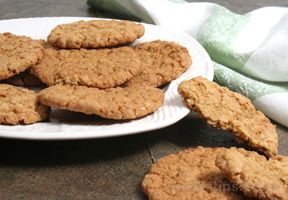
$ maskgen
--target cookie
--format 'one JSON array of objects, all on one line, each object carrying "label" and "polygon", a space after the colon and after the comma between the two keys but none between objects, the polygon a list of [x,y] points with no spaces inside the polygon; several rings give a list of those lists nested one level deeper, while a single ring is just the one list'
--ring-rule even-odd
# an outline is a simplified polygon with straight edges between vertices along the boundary
[{"label": "cookie", "polygon": [[39,86],[43,84],[36,76],[35,77],[31,71],[31,68],[28,68],[27,70],[16,75],[8,79],[4,80],[4,82],[12,85],[26,87],[32,87]]},{"label": "cookie", "polygon": [[123,84],[139,73],[140,69],[140,60],[132,47],[121,47],[119,48],[92,50],[83,49],[79,50],[57,50],[49,48],[44,50],[44,57],[38,65],[32,66],[33,71],[40,80],[49,86],[58,84],[69,85],[82,85],[90,87],[105,88],[111,88]]},{"label": "cookie", "polygon": [[224,87],[222,87],[215,83],[201,77],[197,77],[191,80],[182,82],[177,89],[190,109],[200,114],[212,126],[221,128],[225,130],[232,131],[240,141],[246,141],[254,148],[264,153],[268,156],[273,156],[277,154],[278,150],[278,136],[276,130],[276,128],[265,115],[255,109],[250,100],[238,93],[233,92]]},{"label": "cookie", "polygon": [[53,29],[48,37],[48,42],[51,44],[60,48],[91,48],[108,47],[125,44],[131,42],[144,35],[144,25],[130,21],[120,20],[91,20],[89,21],[80,21],[68,24],[59,25]]},{"label": "cookie", "polygon": [[219,155],[216,160],[216,164],[221,170],[229,179],[231,182],[235,183],[246,196],[266,200],[288,200],[288,157],[278,156],[271,158],[268,160],[264,157],[255,152],[245,151],[238,151],[235,149],[230,149],[225,151]]},{"label": "cookie", "polygon": [[25,71],[29,67],[34,64],[38,62],[38,60],[42,58],[43,54],[43,46],[37,41],[35,41],[28,37],[22,36],[17,36],[10,33],[4,33],[0,35],[0,61],[1,59],[0,68],[0,80],[7,79],[19,73]]},{"label": "cookie", "polygon": [[224,200],[230,200],[245,199],[236,186],[231,184],[220,170],[216,167],[215,162],[217,155],[225,150],[225,148],[207,148],[199,147],[197,148],[184,150],[176,154],[172,154],[162,158],[152,166],[149,173],[144,178],[142,185],[142,189],[149,199],[158,200],[186,199],[193,200],[211,199]]},{"label": "cookie", "polygon": [[156,40],[158,41],[147,42],[138,44],[135,48],[141,60],[142,69],[140,74],[132,79],[127,83],[128,86],[133,85],[149,85],[154,87],[158,87],[170,82],[175,79],[188,69],[192,62],[191,58],[187,49],[180,45],[173,42],[164,41]]},{"label": "cookie", "polygon": [[31,124],[40,121],[42,121],[48,118],[49,111],[48,107],[43,105],[39,102],[37,94],[34,91],[6,84],[0,84],[0,124],[9,124],[13,125],[20,124]]},{"label": "cookie", "polygon": [[149,114],[157,110],[162,105],[164,96],[162,90],[151,87],[139,87],[123,88],[119,87],[102,90],[95,88],[88,88],[84,86],[78,86],[58,85],[47,88],[39,93],[40,100],[43,104],[61,109],[85,113],[86,114],[94,114],[105,118],[121,120],[138,118]]}]

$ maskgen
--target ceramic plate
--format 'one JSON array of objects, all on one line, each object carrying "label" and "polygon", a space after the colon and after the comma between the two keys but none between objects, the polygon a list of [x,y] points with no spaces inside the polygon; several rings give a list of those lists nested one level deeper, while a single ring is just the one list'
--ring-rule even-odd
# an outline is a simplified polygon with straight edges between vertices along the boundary
[{"label": "ceramic plate", "polygon": [[[172,125],[187,115],[190,111],[183,104],[183,102],[177,91],[178,84],[182,81],[190,79],[196,76],[202,76],[212,80],[213,76],[213,68],[211,60],[204,48],[193,38],[187,34],[182,32],[175,32],[170,30],[166,30],[159,26],[144,24],[145,28],[145,35],[133,43],[132,45],[142,42],[157,40],[161,40],[174,41],[186,47],[192,57],[193,63],[188,70],[177,79],[171,82],[165,89],[165,98],[163,106],[159,108],[156,112],[140,119],[125,121],[118,121],[102,119],[96,116],[87,116],[83,114],[57,110],[53,110],[49,122],[42,122],[30,125],[22,125],[14,126],[0,125],[0,137],[24,139],[47,140],[77,139],[94,138],[99,138],[135,134],[158,129]],[[24,35],[29,36],[35,39],[46,39],[52,28],[59,24],[68,23],[81,20],[90,20],[93,18],[67,17],[49,17],[45,18],[33,18],[13,19],[0,21],[0,32],[10,32],[19,35]]]}]

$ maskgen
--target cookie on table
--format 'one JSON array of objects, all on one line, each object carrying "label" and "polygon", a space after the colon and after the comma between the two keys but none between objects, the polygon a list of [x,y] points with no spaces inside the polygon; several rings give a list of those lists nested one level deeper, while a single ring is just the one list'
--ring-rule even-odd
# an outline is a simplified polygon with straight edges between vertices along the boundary
[{"label": "cookie on table", "polygon": [[198,147],[185,150],[178,153],[169,155],[162,158],[154,164],[152,166],[149,173],[144,178],[142,185],[142,189],[149,199],[154,200],[170,200],[179,199],[200,200],[204,199],[231,200],[235,200],[246,199],[239,191],[237,187],[229,182],[224,175],[215,164],[215,160],[218,154],[226,150],[223,148],[208,148]]},{"label": "cookie on table", "polygon": [[91,48],[108,47],[120,45],[125,44],[131,42],[144,35],[144,25],[130,21],[122,20],[91,20],[89,21],[82,21],[74,22],[69,24],[65,24],[59,25],[53,29],[48,37],[48,42],[51,44],[60,48]]},{"label": "cookie on table", "polygon": [[43,56],[43,46],[39,42],[28,37],[14,35],[10,33],[4,33],[0,35],[0,61],[1,59],[0,68],[0,80],[7,79],[19,73],[24,71],[32,65],[37,63]]},{"label": "cookie on table", "polygon": [[271,158],[268,160],[263,156],[255,152],[245,151],[238,151],[235,149],[230,149],[217,156],[216,164],[227,177],[230,181],[237,185],[244,194],[249,197],[266,200],[288,200],[288,157],[278,156]]},{"label": "cookie on table", "polygon": [[164,95],[161,89],[150,87],[137,87],[123,88],[119,87],[102,90],[95,88],[90,88],[83,86],[55,85],[57,86],[52,86],[41,91],[39,95],[40,101],[45,105],[61,109],[97,115],[106,118],[119,120],[132,119],[138,118],[149,114],[155,111],[163,104]]},{"label": "cookie on table", "polygon": [[142,69],[140,74],[129,81],[126,85],[150,85],[154,87],[158,87],[170,82],[175,79],[188,69],[191,65],[192,61],[188,51],[186,48],[174,42],[163,41],[157,40],[158,41],[147,42],[138,44],[135,48],[141,60]]},{"label": "cookie on table", "polygon": [[200,114],[212,126],[221,128],[225,130],[232,131],[240,141],[246,141],[255,149],[264,153],[268,156],[273,156],[277,154],[278,150],[278,136],[276,130],[276,128],[264,114],[256,110],[249,99],[236,92],[233,92],[224,87],[222,87],[213,82],[201,77],[197,77],[188,81],[184,81],[179,85],[178,90],[184,99],[185,102],[190,109]]},{"label": "cookie on table", "polygon": [[28,87],[33,87],[43,85],[43,84],[35,75],[34,77],[32,70],[31,72],[31,68],[28,68],[27,70],[16,75],[8,79],[5,79],[3,82],[13,85],[17,86]]},{"label": "cookie on table", "polygon": [[34,91],[6,84],[0,84],[0,124],[8,124],[12,125],[23,124],[31,124],[40,121],[42,121],[48,118],[49,111],[49,107],[40,104],[37,94]]},{"label": "cookie on table", "polygon": [[32,66],[33,72],[41,81],[50,86],[58,84],[67,85],[81,85],[90,87],[105,88],[111,88],[123,84],[139,73],[140,69],[140,60],[132,47],[120,47],[118,48],[104,49],[94,50],[96,49],[88,50],[84,49],[78,50],[57,50],[49,48],[44,50],[44,57],[39,64]]}]

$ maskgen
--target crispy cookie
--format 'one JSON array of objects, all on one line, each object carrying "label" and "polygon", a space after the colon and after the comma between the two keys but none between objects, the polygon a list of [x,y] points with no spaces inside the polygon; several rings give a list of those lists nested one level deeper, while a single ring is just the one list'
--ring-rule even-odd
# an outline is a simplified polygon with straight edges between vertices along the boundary
[{"label": "crispy cookie", "polygon": [[120,88],[120,87],[103,90],[95,88],[88,88],[84,86],[78,86],[58,85],[47,88],[39,94],[41,103],[50,106],[62,109],[85,113],[86,114],[94,114],[105,118],[121,120],[128,119],[132,119],[144,116],[157,110],[162,105],[164,96],[162,90],[151,87],[142,87]]},{"label": "crispy cookie", "polygon": [[222,87],[215,83],[201,77],[197,77],[189,81],[185,81],[180,84],[178,90],[180,94],[184,97],[185,101],[189,108],[198,113],[207,120],[207,122],[213,126],[221,128],[229,131],[233,131],[238,139],[241,141],[246,141],[254,148],[264,153],[269,156],[273,156],[277,154],[278,150],[278,137],[275,126],[265,116],[265,115],[255,109],[250,100],[238,93],[233,92],[224,87]]},{"label": "crispy cookie", "polygon": [[134,76],[139,73],[140,67],[140,60],[132,47],[122,47],[118,48],[95,50],[88,50],[84,49],[78,50],[65,50],[45,49],[44,53],[44,57],[38,65],[32,66],[34,73],[41,81],[50,86],[58,84],[69,85],[81,85],[100,88],[111,88],[122,84],[129,80]]},{"label": "crispy cookie", "polygon": [[162,158],[151,167],[149,174],[146,175],[142,183],[142,189],[149,199],[158,200],[182,199],[191,200],[210,200],[214,199],[221,200],[230,200],[245,199],[236,186],[231,184],[220,170],[216,167],[215,162],[216,156],[225,150],[225,148],[207,148],[199,147],[197,148],[184,150],[176,154],[172,154]]},{"label": "crispy cookie", "polygon": [[144,25],[130,21],[120,20],[92,20],[90,21],[80,21],[68,24],[59,25],[53,29],[48,37],[48,42],[57,47],[62,48],[90,48],[107,47],[119,45],[124,44],[131,42],[144,35]]},{"label": "crispy cookie", "polygon": [[31,70],[31,68],[28,68],[27,70],[16,75],[8,79],[4,80],[4,82],[9,84],[17,86],[21,86],[24,87],[24,86],[28,87],[32,87],[39,86],[43,84],[36,76],[34,76]]},{"label": "crispy cookie", "polygon": [[6,79],[11,77],[19,73],[24,71],[33,64],[37,63],[39,59],[41,59],[43,55],[43,48],[41,44],[37,41],[35,41],[28,37],[22,36],[17,36],[10,33],[4,33],[0,35],[0,61],[1,59],[0,68],[0,80]]},{"label": "crispy cookie", "polygon": [[135,48],[141,60],[142,69],[140,74],[132,79],[126,84],[130,85],[150,85],[156,87],[166,84],[175,79],[188,69],[192,62],[191,58],[187,49],[173,42],[163,41],[158,40],[158,41],[147,42],[138,44]]},{"label": "crispy cookie", "polygon": [[31,124],[40,121],[44,120],[48,117],[49,111],[48,107],[41,104],[38,99],[37,94],[33,91],[13,86],[6,84],[0,84],[0,124],[10,124],[14,125],[19,124]]},{"label": "crispy cookie", "polygon": [[[17,86],[26,87],[32,87],[39,86],[43,85],[43,84],[38,77],[35,76],[31,67],[20,73],[7,79],[3,80],[4,83],[6,83]],[[53,47],[44,40],[34,40],[44,47],[45,48],[56,48],[54,47]],[[39,59],[38,63],[40,61]]]},{"label": "crispy cookie", "polygon": [[240,188],[243,193],[249,197],[266,200],[288,200],[288,157],[278,156],[271,158],[268,160],[264,157],[255,152],[245,151],[238,151],[235,149],[230,149],[217,156],[216,164],[227,177]]}]

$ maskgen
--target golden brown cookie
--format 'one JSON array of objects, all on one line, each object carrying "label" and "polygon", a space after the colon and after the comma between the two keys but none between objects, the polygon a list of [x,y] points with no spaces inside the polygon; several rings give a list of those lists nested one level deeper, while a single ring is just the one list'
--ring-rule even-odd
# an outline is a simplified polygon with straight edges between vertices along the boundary
[{"label": "golden brown cookie", "polygon": [[31,38],[23,36],[17,36],[10,33],[4,33],[0,35],[0,61],[1,59],[0,68],[0,80],[6,79],[26,70],[27,68],[36,63],[43,57],[43,48],[41,44],[37,41],[31,39]]},{"label": "golden brown cookie", "polygon": [[44,53],[44,57],[38,65],[32,66],[33,71],[38,78],[47,85],[65,84],[70,85],[81,85],[100,88],[111,88],[122,84],[129,80],[134,76],[139,73],[140,68],[139,59],[133,48],[129,47],[121,47],[119,48],[92,50],[83,49],[79,50],[65,50],[45,49]]},{"label": "golden brown cookie", "polygon": [[180,45],[173,42],[164,41],[156,40],[158,41],[147,42],[138,44],[135,48],[141,60],[142,69],[140,74],[129,81],[126,85],[150,85],[154,87],[158,87],[167,83],[175,79],[188,69],[192,63],[191,58],[187,49]]},{"label": "golden brown cookie", "polygon": [[48,42],[57,47],[62,48],[90,48],[107,47],[119,45],[124,44],[131,42],[144,35],[144,25],[130,21],[122,20],[91,20],[89,21],[80,21],[68,24],[59,25],[53,29],[48,37]]},{"label": "golden brown cookie", "polygon": [[[22,72],[2,81],[5,83],[6,83],[17,86],[26,87],[32,87],[39,86],[43,85],[43,84],[38,77],[35,76],[31,67]],[[45,48],[52,48],[56,49],[57,48],[53,47],[44,40],[35,40],[35,42],[37,42]],[[40,62],[41,58],[40,60],[37,62]],[[43,54],[44,56],[44,53]]]},{"label": "golden brown cookie", "polygon": [[220,170],[216,167],[215,162],[217,155],[225,150],[225,148],[207,148],[199,147],[197,148],[184,150],[176,154],[172,154],[164,157],[154,164],[152,166],[149,173],[145,177],[142,183],[142,188],[145,194],[152,200],[172,200],[176,199],[195,200],[230,200],[245,199],[236,186],[231,184]]},{"label": "golden brown cookie", "polygon": [[213,126],[221,128],[225,130],[232,131],[240,141],[246,141],[254,148],[264,153],[268,156],[273,156],[277,154],[278,150],[278,136],[276,130],[276,128],[264,114],[256,110],[250,100],[238,93],[233,92],[224,87],[222,87],[215,83],[201,77],[197,77],[187,81],[185,81],[180,84],[178,90],[183,97],[185,102],[190,109],[200,114],[207,122]]},{"label": "golden brown cookie", "polygon": [[67,110],[85,113],[86,114],[94,114],[105,118],[121,120],[138,118],[149,114],[157,110],[162,105],[164,96],[162,90],[151,87],[142,87],[120,88],[120,87],[103,90],[95,88],[88,88],[84,86],[78,86],[59,85],[55,86],[52,86],[40,92],[39,96],[41,102],[45,105]]},{"label": "golden brown cookie", "polygon": [[255,152],[245,151],[246,150],[239,151],[236,149],[229,149],[219,154],[216,160],[216,164],[227,177],[229,180],[237,185],[243,193],[249,197],[266,200],[288,200],[288,157],[278,156],[271,158],[268,160],[264,157]]},{"label": "golden brown cookie", "polygon": [[42,85],[43,84],[36,76],[35,77],[31,71],[31,68],[28,68],[27,70],[16,75],[8,79],[4,80],[4,82],[12,85],[26,87],[33,87]]},{"label": "golden brown cookie", "polygon": [[13,125],[20,124],[31,124],[40,121],[42,121],[48,118],[49,111],[48,107],[43,105],[39,102],[37,94],[33,91],[26,89],[21,88],[6,84],[0,84],[0,124],[9,124]]}]

